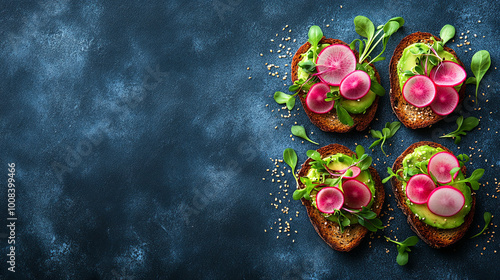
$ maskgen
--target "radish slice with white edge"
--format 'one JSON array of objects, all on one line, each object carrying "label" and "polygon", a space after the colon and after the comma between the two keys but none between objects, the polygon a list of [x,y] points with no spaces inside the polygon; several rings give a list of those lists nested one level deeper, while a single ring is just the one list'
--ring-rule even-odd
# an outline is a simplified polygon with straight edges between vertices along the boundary
[{"label": "radish slice with white edge", "polygon": [[342,192],[339,188],[335,187],[325,187],[318,192],[316,196],[316,205],[319,211],[330,214],[335,212],[335,210],[341,209],[344,203],[344,196]]},{"label": "radish slice with white edge", "polygon": [[465,203],[465,197],[462,192],[455,188],[451,186],[442,186],[433,190],[429,196],[427,203],[427,206],[431,212],[439,216],[448,217],[455,215],[464,207]]},{"label": "radish slice with white edge", "polygon": [[356,58],[354,54],[351,49],[347,46],[340,44],[335,44],[330,46],[323,49],[318,56],[316,62],[317,66],[317,70],[319,74],[318,77],[324,82],[334,86],[339,86],[343,78],[347,76],[350,73],[356,70]]},{"label": "radish slice with white edge", "polygon": [[444,61],[432,69],[430,73],[430,77],[437,86],[450,87],[456,86],[464,82],[466,78],[466,72],[463,67],[456,63],[451,61]]},{"label": "radish slice with white edge", "polygon": [[459,95],[455,88],[451,87],[444,87],[436,86],[436,95],[435,99],[430,106],[435,114],[443,116],[451,114],[456,108],[458,104],[459,100]]},{"label": "radish slice with white edge", "polygon": [[314,113],[323,114],[329,112],[334,106],[334,101],[324,101],[327,97],[327,93],[330,92],[330,86],[325,83],[315,83],[309,90],[306,97],[306,105],[308,109]]},{"label": "radish slice with white edge", "polygon": [[415,204],[422,204],[426,203],[430,194],[436,187],[433,180],[429,175],[425,174],[418,174],[411,177],[408,182],[406,188],[406,195],[411,202]]},{"label": "radish slice with white edge", "polygon": [[[347,172],[345,173],[350,172],[342,177],[345,179],[351,179],[355,178],[360,175],[361,170],[360,168],[356,166],[353,166],[349,168],[349,169],[344,172]],[[350,170],[351,172],[348,171]],[[351,173],[352,171],[352,175]]]},{"label": "radish slice with white edge", "polygon": [[424,75],[416,75],[409,78],[404,84],[402,93],[405,100],[412,105],[421,108],[430,105],[434,101],[436,94],[436,87],[432,80],[428,77]]},{"label": "radish slice with white edge", "polygon": [[370,190],[368,186],[361,182],[357,180],[352,179],[346,181],[342,183],[342,187],[344,194],[345,206],[350,209],[360,209],[365,206],[366,206],[370,203],[372,195]]},{"label": "radish slice with white edge", "polygon": [[[443,184],[450,183],[452,179],[450,173],[452,169],[460,166],[458,159],[452,154],[445,151],[434,154],[429,161],[428,168],[429,173],[433,175],[439,183]],[[458,174],[458,172],[454,176],[454,180]]]},{"label": "radish slice with white edge", "polygon": [[359,99],[363,97],[369,92],[371,85],[371,80],[369,75],[365,72],[360,70],[356,70],[347,75],[341,82],[339,87],[340,95],[347,99],[352,100]]}]

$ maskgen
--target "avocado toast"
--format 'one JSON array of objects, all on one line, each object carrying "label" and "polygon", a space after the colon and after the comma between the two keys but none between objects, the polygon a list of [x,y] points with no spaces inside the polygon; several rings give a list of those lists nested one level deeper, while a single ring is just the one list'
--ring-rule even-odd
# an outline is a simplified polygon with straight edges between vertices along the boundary
[{"label": "avocado toast", "polygon": [[[464,83],[465,77],[459,84],[452,86],[436,86],[435,80],[433,82],[436,90],[440,90],[439,91],[430,105],[424,102],[423,106],[412,104],[403,94],[403,90],[407,81],[413,76],[431,76],[432,69],[428,71],[427,67],[439,69],[442,62],[456,63],[462,68],[461,73],[465,74],[464,66],[456,54],[454,50],[441,43],[441,39],[429,33],[421,32],[416,32],[404,37],[395,49],[390,62],[390,80],[391,88],[390,97],[392,109],[400,121],[407,127],[413,129],[427,127],[443,119],[455,109],[464,100],[466,84]],[[439,93],[448,89],[450,96],[441,97]],[[446,39],[452,38],[449,35]],[[436,110],[431,106],[436,106]],[[433,58],[428,60],[424,58]],[[443,109],[442,106],[448,107]]]},{"label": "avocado toast", "polygon": [[[298,174],[298,188],[294,194],[294,199],[301,199],[306,209],[311,222],[318,234],[329,246],[338,251],[350,251],[359,245],[369,230],[374,231],[382,227],[381,221],[377,219],[381,212],[385,196],[385,191],[377,171],[371,165],[371,158],[364,154],[364,150],[360,145],[356,149],[356,154],[345,146],[337,144],[331,144],[317,150],[308,152],[309,159],[304,162]],[[335,211],[326,211],[330,214],[319,211],[320,207],[324,211],[324,206],[318,203],[318,196],[321,192],[330,191],[337,191],[342,188],[345,197],[344,204],[336,207]],[[370,189],[367,202],[356,205],[356,201],[349,202],[348,187],[350,183],[366,189]],[[344,172],[338,180],[339,175],[331,176],[323,176],[316,168],[320,161],[329,167],[328,172]],[[356,174],[345,174],[354,167]]]},{"label": "avocado toast", "polygon": [[[435,156],[438,154],[447,157],[454,157],[450,150],[443,146],[437,143],[426,141],[422,141],[413,144],[406,149],[395,161],[392,168],[393,177],[391,179],[392,189],[394,193],[398,206],[407,217],[407,221],[414,232],[425,242],[432,247],[439,248],[448,246],[456,242],[461,239],[469,228],[472,222],[475,210],[476,198],[474,191],[470,187],[470,183],[458,183],[465,177],[466,171],[464,155],[457,156],[461,162],[456,161],[460,169],[455,175],[458,177],[447,183],[435,183],[440,178],[437,173],[438,179],[432,173],[434,169],[444,168],[445,173],[448,172],[448,176],[451,176],[449,170],[446,171],[447,163],[440,163]],[[462,207],[452,212],[447,212],[446,208],[439,209],[439,213],[435,215],[436,210],[429,210],[430,202],[434,192],[441,187],[447,192],[449,187],[458,189],[463,194],[464,200]],[[418,178],[414,176],[428,176],[432,185],[430,194],[426,193],[421,202],[416,201],[419,198],[407,190],[413,177]],[[432,160],[437,162],[436,168]],[[451,208],[454,201],[450,201]],[[417,187],[421,187],[425,184],[421,184]],[[423,202],[427,200],[427,205]]]},{"label": "avocado toast", "polygon": [[[371,93],[368,94],[373,95],[374,99],[367,100],[367,98],[363,99],[363,104],[350,106],[354,109],[357,107],[367,107],[364,111],[362,114],[352,114],[351,116],[354,122],[355,123],[351,126],[342,123],[338,118],[336,110],[332,110],[325,114],[318,114],[311,111],[306,104],[305,92],[300,92],[299,97],[302,105],[311,122],[323,131],[344,133],[354,130],[362,131],[366,129],[374,118],[378,106],[379,96]],[[310,49],[311,45],[308,41],[297,50],[297,51],[293,57],[292,62],[292,82],[298,81],[299,63],[303,58],[303,55]],[[338,44],[348,46],[350,46],[341,40],[323,37],[320,42],[320,44],[327,44],[331,45]],[[380,84],[380,76],[374,65],[369,65],[373,67],[374,76]],[[357,60],[359,56],[358,52],[354,50],[353,52]],[[364,103],[371,102],[366,106]]]}]

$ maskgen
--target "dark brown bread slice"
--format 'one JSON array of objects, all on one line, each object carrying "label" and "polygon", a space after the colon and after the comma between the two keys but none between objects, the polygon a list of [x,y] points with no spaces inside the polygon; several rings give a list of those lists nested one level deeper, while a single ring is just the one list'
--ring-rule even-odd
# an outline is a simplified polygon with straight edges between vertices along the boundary
[{"label": "dark brown bread slice", "polygon": [[[335,109],[325,114],[320,114],[314,113],[307,108],[304,97],[303,96],[305,92],[301,91],[298,95],[305,111],[311,122],[323,131],[345,133],[353,130],[362,131],[366,129],[374,118],[378,106],[379,96],[377,96],[372,105],[366,110],[365,114],[350,114],[354,121],[354,126],[349,126],[341,123],[338,119]],[[299,48],[293,57],[292,62],[292,82],[296,81],[298,78],[298,64],[302,59],[301,55],[306,52],[311,46],[309,42],[307,42]],[[349,45],[340,40],[323,37],[319,44],[342,44],[347,46]],[[378,72],[372,64],[371,65],[374,70],[378,82],[380,83],[380,77]],[[358,53],[354,50],[354,54],[358,60]]]},{"label": "dark brown bread slice", "polygon": [[[419,42],[426,43],[428,42],[432,44],[431,36],[435,38],[435,39],[440,41],[441,39],[429,33],[420,32],[416,32],[404,37],[395,49],[390,62],[390,79],[391,87],[390,98],[392,108],[399,120],[407,127],[413,129],[427,127],[445,118],[447,116],[439,116],[432,111],[429,106],[422,108],[418,108],[406,102],[402,95],[402,90],[400,86],[397,71],[397,65],[402,55],[405,48],[412,44]],[[459,92],[459,105],[464,99],[466,86],[464,82]],[[463,64],[457,56],[454,50],[444,45],[444,49],[456,57],[459,64],[465,69]]]},{"label": "dark brown bread slice", "polygon": [[[346,252],[351,250],[360,244],[362,240],[368,232],[366,228],[358,224],[346,227],[343,233],[340,232],[339,224],[328,220],[312,205],[310,200],[302,199],[302,204],[306,207],[308,215],[312,224],[319,235],[329,246],[338,251],[344,251]],[[379,216],[382,209],[385,196],[384,188],[380,178],[376,170],[371,166],[369,170],[375,183],[376,195],[371,210]],[[331,144],[316,150],[324,157],[340,153],[351,156],[355,153],[343,145],[337,144]],[[306,176],[310,168],[309,164],[312,160],[310,158],[305,161],[300,170],[298,176],[302,177]],[[306,188],[299,180],[298,188]]]},{"label": "dark brown bread slice", "polygon": [[[472,222],[475,210],[476,197],[474,192],[472,192],[472,197],[471,210],[467,215],[463,224],[457,228],[451,229],[439,229],[428,225],[417,218],[411,211],[405,202],[405,196],[402,190],[402,183],[394,177],[391,180],[392,187],[398,206],[407,217],[407,221],[410,225],[413,231],[425,242],[432,247],[439,248],[448,246],[456,242],[461,239],[469,228]],[[426,145],[433,147],[439,147],[448,152],[452,153],[449,149],[437,143],[428,141],[422,141],[413,144],[406,149],[395,161],[392,168],[394,173],[395,172],[403,167],[402,163],[405,156],[413,152],[415,148]],[[466,169],[464,165],[461,170],[465,176]]]}]

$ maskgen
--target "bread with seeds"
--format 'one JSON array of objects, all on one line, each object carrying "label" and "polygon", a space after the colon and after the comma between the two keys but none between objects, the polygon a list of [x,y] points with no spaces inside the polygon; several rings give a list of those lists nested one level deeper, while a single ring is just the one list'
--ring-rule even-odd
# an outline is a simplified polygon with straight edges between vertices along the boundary
[{"label": "bread with seeds", "polygon": [[[350,251],[359,245],[367,234],[369,230],[358,223],[342,227],[336,222],[329,219],[315,206],[316,200],[301,198],[302,203],[306,208],[310,221],[318,234],[330,247],[338,251],[346,252]],[[371,166],[364,170],[355,178],[365,182],[371,182],[368,178],[372,178],[372,187],[375,192],[372,196],[371,204],[368,208],[375,213],[377,217],[380,216],[385,196],[384,188],[376,169]],[[343,145],[337,144],[331,144],[317,150],[323,159],[331,156],[341,154],[351,158],[355,153]],[[303,164],[298,173],[298,191],[307,187],[300,178],[310,176],[312,158],[308,158]],[[316,195],[314,190],[311,194],[312,198]],[[364,172],[368,172],[369,176]]]},{"label": "bread with seeds", "polygon": [[[402,92],[402,88],[400,84],[400,75],[398,75],[398,64],[402,58],[404,50],[415,43],[434,44],[433,38],[438,41],[442,40],[430,33],[422,32],[415,32],[402,39],[395,49],[390,62],[390,82],[391,86],[390,95],[391,106],[398,119],[408,128],[414,129],[427,127],[438,122],[446,117],[435,113],[429,106],[419,108],[407,102],[403,96]],[[463,68],[464,66],[456,54],[454,50],[444,45],[444,50],[453,56],[458,64]],[[458,92],[459,96],[458,104],[462,103],[465,96],[466,85],[464,81]]]}]

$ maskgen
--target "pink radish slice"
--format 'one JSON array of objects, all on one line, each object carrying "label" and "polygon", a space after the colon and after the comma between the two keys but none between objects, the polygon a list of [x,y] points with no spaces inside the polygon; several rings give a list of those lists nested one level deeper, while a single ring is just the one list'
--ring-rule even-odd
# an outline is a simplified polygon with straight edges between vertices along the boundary
[{"label": "pink radish slice", "polygon": [[462,192],[455,188],[451,186],[442,186],[433,190],[430,194],[427,202],[427,206],[431,212],[439,216],[447,217],[452,216],[460,212],[464,206],[465,202],[465,198]]},{"label": "pink radish slice", "polygon": [[432,103],[436,95],[436,88],[432,80],[428,77],[424,75],[416,75],[409,78],[404,84],[402,93],[405,100],[412,105],[419,107],[423,107],[427,106]]},{"label": "pink radish slice", "polygon": [[318,73],[322,73],[317,76],[322,80],[322,81],[331,85],[337,86],[341,84],[342,79],[352,72],[356,70],[356,58],[354,54],[351,49],[347,46],[339,44],[334,44],[322,50],[318,56],[316,61]]},{"label": "pink radish slice", "polygon": [[369,75],[365,72],[360,70],[356,70],[347,75],[341,82],[339,89],[341,95],[345,98],[350,100],[354,100],[359,99],[363,97],[367,94],[370,89],[371,85],[371,80]]},{"label": "pink radish slice", "polygon": [[[352,171],[352,175],[348,176],[349,175],[346,175],[342,178],[347,179],[351,179],[355,178],[360,175],[361,170],[360,168],[356,166],[353,166],[348,169]],[[347,172],[347,171],[348,170],[344,171]]]},{"label": "pink radish slice", "polygon": [[342,192],[339,188],[335,187],[325,187],[318,192],[316,196],[316,203],[318,210],[324,213],[333,213],[337,210],[341,209],[344,202],[344,196]]},{"label": "pink radish slice", "polygon": [[324,83],[315,83],[309,90],[306,97],[306,105],[308,109],[315,113],[322,114],[329,112],[333,107],[335,101],[325,101],[325,98],[327,98],[327,94],[330,90],[329,85]]},{"label": "pink radish slice", "polygon": [[411,177],[407,184],[406,189],[406,195],[411,202],[415,204],[423,204],[427,202],[429,195],[436,187],[431,177],[425,174],[418,174]]},{"label": "pink radish slice", "polygon": [[452,87],[444,87],[436,86],[436,95],[435,99],[430,106],[435,114],[443,116],[448,115],[454,111],[458,104],[459,100],[459,95],[457,91]]},{"label": "pink radish slice", "polygon": [[[456,167],[460,167],[459,160],[452,154],[444,151],[434,154],[429,161],[428,168],[429,173],[433,175],[439,183],[443,184],[451,182],[451,178],[450,171]],[[456,172],[454,179],[458,174]]]},{"label": "pink radish slice", "polygon": [[372,194],[368,186],[361,182],[357,180],[352,179],[346,181],[342,183],[342,188],[344,192],[345,206],[350,209],[360,209],[364,206],[366,206],[370,203]]},{"label": "pink radish slice", "polygon": [[466,77],[466,72],[463,67],[456,63],[451,61],[443,61],[442,63],[432,69],[430,73],[430,77],[437,86],[450,87],[456,86],[460,84],[465,81]]}]

